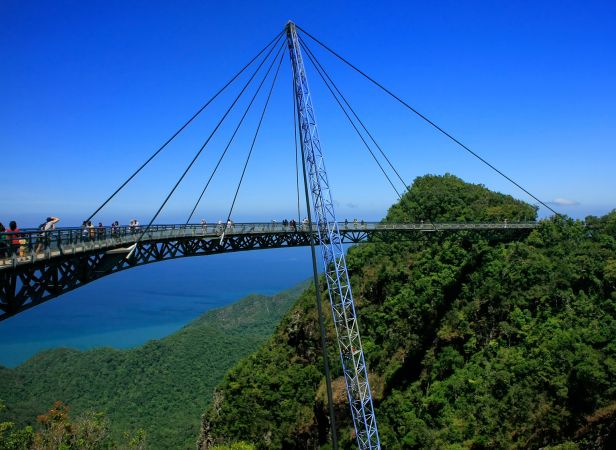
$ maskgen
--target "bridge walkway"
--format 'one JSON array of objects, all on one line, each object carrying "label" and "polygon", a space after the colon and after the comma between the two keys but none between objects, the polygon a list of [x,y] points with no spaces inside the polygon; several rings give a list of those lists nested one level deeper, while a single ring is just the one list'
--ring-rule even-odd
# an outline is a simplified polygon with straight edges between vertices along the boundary
[{"label": "bridge walkway", "polygon": [[[5,249],[5,256],[0,258],[0,270],[65,256],[104,251],[109,252],[127,250],[136,243],[141,233],[138,227],[123,226],[121,227],[108,227],[85,230],[79,227],[58,229],[45,232],[34,229],[21,230],[16,237],[6,232],[8,240],[19,238],[20,243],[18,247]],[[283,234],[308,234],[308,225],[301,224],[294,227],[277,223],[240,223],[229,226],[214,224],[189,224],[153,225],[144,236],[141,242],[148,243],[182,239],[221,239],[221,237],[234,237],[245,235],[273,236]],[[441,231],[529,229],[536,227],[537,222],[519,222],[515,223],[501,222],[479,223],[437,223],[423,222],[415,223],[341,222],[338,225],[345,243],[357,243],[366,239],[369,235],[396,232],[436,232]],[[315,224],[312,231],[316,233]]]}]

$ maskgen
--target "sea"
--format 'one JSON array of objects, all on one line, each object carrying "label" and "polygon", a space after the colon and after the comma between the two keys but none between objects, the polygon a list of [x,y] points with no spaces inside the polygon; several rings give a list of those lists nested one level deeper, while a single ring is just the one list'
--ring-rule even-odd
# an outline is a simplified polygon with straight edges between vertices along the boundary
[{"label": "sea", "polygon": [[145,265],[107,276],[10,318],[0,322],[0,366],[16,367],[43,350],[62,347],[84,350],[100,347],[109,347],[121,349],[136,347],[152,339],[159,339],[173,333],[208,310],[226,306],[250,294],[273,295],[312,277],[312,267],[309,247],[299,247],[241,252],[184,258]]}]

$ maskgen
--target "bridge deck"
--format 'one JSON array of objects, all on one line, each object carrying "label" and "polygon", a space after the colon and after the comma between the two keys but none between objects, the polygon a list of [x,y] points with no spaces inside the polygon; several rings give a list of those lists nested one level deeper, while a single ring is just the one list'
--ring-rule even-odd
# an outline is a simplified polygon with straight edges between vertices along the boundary
[{"label": "bridge deck", "polygon": [[[303,246],[310,245],[310,231],[307,226],[290,227],[280,224],[244,223],[229,227],[216,225],[160,225],[150,228],[138,245],[134,245],[141,235],[140,230],[128,227],[95,229],[85,232],[80,228],[63,228],[44,233],[38,230],[23,230],[17,235],[5,234],[0,242],[5,244],[0,250],[0,321],[105,276],[137,266],[177,258],[261,249]],[[376,236],[395,236],[398,240],[401,234],[432,232],[448,232],[496,230],[500,232],[529,230],[536,227],[537,223],[378,223],[339,223],[343,243],[357,243]]]},{"label": "bridge deck", "polygon": [[[7,235],[8,240],[19,238],[20,244],[5,249],[4,255],[0,255],[0,270],[65,256],[95,251],[111,251],[130,247],[135,243],[141,234],[140,230],[126,226],[113,229],[109,227],[85,231],[81,228],[61,228],[47,232],[36,230],[21,230],[17,236]],[[176,239],[220,239],[224,233],[225,238],[250,235],[308,234],[308,225],[299,225],[295,228],[277,223],[239,223],[230,227],[218,225],[155,225],[146,233],[141,242],[145,243]],[[375,233],[392,232],[426,232],[443,231],[529,229],[536,227],[537,222],[509,223],[505,222],[483,223],[420,223],[340,222],[338,226],[347,243],[358,242]],[[312,232],[316,232],[315,225]]]}]

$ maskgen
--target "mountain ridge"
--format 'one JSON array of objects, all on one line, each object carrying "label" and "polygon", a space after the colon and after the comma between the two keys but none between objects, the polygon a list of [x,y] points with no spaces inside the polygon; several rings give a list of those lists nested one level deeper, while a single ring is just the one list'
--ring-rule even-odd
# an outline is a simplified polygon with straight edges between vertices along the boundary
[{"label": "mountain ridge", "polygon": [[[0,366],[0,376],[3,380],[0,390],[0,398],[7,404],[7,409],[0,413],[0,421],[9,419],[21,426],[33,423],[37,415],[46,411],[57,399],[69,405],[76,415],[91,411],[104,412],[110,420],[112,435],[117,438],[125,431],[144,429],[148,436],[148,448],[193,448],[198,427],[200,411],[211,399],[213,388],[238,358],[254,351],[271,332],[283,313],[306,286],[306,282],[273,296],[250,295],[228,306],[208,311],[176,332],[162,339],[154,340],[136,348],[123,350],[108,348],[101,348],[84,351],[62,348],[41,352],[16,368],[10,369]],[[205,348],[203,342],[210,342]]]},{"label": "mountain ridge", "polygon": [[[350,249],[347,258],[383,448],[536,448],[563,445],[567,448],[609,448],[615,441],[614,429],[592,427],[587,417],[612,418],[616,386],[616,210],[602,218],[589,217],[585,223],[561,217],[544,220],[536,230],[523,234],[483,232],[424,233],[415,240],[376,240]],[[200,449],[244,440],[259,448],[329,448],[327,412],[313,289],[305,292],[282,320],[273,336],[254,354],[237,363],[216,389],[218,404],[205,411],[199,441]],[[484,186],[469,184],[452,175],[419,177],[398,203],[390,208],[385,221],[447,221],[522,220],[536,217],[536,208],[511,197],[489,191]],[[329,305],[324,302],[334,385],[335,408],[341,449],[356,448],[341,373]],[[251,411],[248,420],[240,411]],[[327,296],[322,279],[319,288]]]}]

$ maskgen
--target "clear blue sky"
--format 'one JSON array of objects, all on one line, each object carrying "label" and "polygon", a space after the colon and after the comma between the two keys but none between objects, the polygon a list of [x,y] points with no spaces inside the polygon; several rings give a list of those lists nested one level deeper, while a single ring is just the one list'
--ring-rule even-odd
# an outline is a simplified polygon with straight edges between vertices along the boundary
[{"label": "clear blue sky", "polygon": [[[23,226],[39,224],[47,215],[61,216],[63,225],[77,225],[187,118],[291,19],[322,39],[555,208],[574,217],[605,213],[616,207],[616,3],[612,1],[420,2],[297,2],[29,1],[5,0],[0,3],[0,150],[3,154],[0,222],[16,219]],[[317,54],[408,182],[418,175],[451,172],[469,181],[533,202],[324,52]],[[290,66],[286,58],[234,214],[235,221],[291,217],[295,207],[295,174],[292,126]],[[315,72],[308,67],[323,147],[339,217],[381,218],[396,197],[321,84]],[[133,216],[146,223],[237,91],[238,83],[95,220],[128,222]],[[260,99],[196,215],[211,222],[225,217],[261,104]],[[184,220],[238,118],[239,109],[205,152],[161,217],[162,222]]]}]

